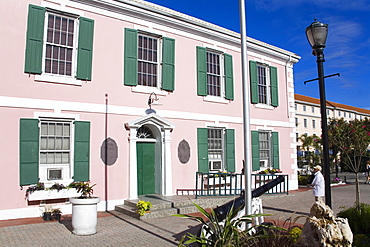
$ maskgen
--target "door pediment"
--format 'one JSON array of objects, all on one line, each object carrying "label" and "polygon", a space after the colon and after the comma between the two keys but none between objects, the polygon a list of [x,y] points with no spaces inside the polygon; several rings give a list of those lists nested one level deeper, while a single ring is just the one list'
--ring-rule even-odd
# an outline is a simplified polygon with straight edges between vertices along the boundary
[{"label": "door pediment", "polygon": [[173,123],[161,117],[156,114],[152,113],[152,114],[147,115],[129,122],[125,123],[125,128],[128,130],[132,128],[138,128],[143,125],[154,125],[158,127],[160,129],[164,129],[172,131],[175,126]]}]

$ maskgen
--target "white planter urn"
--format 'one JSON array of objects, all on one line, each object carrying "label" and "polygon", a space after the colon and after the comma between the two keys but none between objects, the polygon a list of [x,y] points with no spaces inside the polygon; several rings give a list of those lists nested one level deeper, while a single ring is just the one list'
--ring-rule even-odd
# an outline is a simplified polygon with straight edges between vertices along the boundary
[{"label": "white planter urn", "polygon": [[92,197],[82,198],[74,197],[69,199],[72,204],[72,232],[77,235],[91,235],[96,233],[97,219],[97,205],[100,201],[100,197]]}]

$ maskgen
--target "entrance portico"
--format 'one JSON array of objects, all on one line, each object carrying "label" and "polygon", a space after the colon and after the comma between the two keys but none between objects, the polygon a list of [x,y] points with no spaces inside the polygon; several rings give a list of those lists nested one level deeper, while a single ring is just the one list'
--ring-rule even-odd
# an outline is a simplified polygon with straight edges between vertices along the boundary
[{"label": "entrance portico", "polygon": [[[155,189],[153,191],[157,194],[167,196],[172,195],[172,177],[171,154],[171,133],[175,126],[174,124],[166,120],[154,113],[153,113],[126,123],[125,127],[129,132],[129,178],[130,182],[129,195],[129,199],[137,199],[139,194],[138,186],[140,189],[140,193],[145,192],[145,186],[151,186],[142,183],[145,178],[149,176],[150,171],[146,173],[142,174],[140,169],[145,169],[147,165],[154,173],[153,176]],[[146,152],[148,148],[153,152]],[[138,162],[140,163],[138,167]]]}]

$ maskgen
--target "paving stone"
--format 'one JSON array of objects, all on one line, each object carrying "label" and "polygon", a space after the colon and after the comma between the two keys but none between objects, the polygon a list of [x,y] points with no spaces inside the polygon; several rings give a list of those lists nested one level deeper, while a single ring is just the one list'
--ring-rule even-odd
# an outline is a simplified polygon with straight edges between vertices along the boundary
[{"label": "paving stone", "polygon": [[[22,247],[37,246],[41,247],[60,246],[107,246],[152,246],[177,246],[182,236],[188,232],[195,234],[199,229],[199,225],[197,221],[189,219],[171,216],[153,219],[145,219],[139,220],[115,211],[107,213],[99,213],[97,229],[97,233],[89,236],[78,236],[71,233],[71,218],[68,216],[64,216],[61,222],[45,222],[35,219],[24,220],[19,220],[22,224],[17,225],[17,220],[0,222],[0,246],[13,247]],[[314,201],[314,197],[311,189],[303,189],[299,192],[292,192],[287,195],[263,195],[262,197],[264,212],[274,214],[268,218],[276,221],[280,219],[284,221],[292,215],[297,216],[307,215]],[[354,205],[355,191],[355,185],[351,179],[347,177],[350,184],[345,186],[332,187],[332,208],[335,214],[342,210],[342,207],[351,207]],[[370,186],[364,184],[364,178],[360,177],[361,202],[370,204]],[[174,205],[181,205],[181,200],[176,196]],[[204,203],[212,199],[208,198],[204,198]],[[221,205],[221,200],[216,204]]]}]

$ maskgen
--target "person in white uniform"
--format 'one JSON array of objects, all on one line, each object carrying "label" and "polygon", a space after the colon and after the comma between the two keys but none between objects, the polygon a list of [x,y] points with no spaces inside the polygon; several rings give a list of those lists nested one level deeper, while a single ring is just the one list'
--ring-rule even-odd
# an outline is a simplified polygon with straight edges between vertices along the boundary
[{"label": "person in white uniform", "polygon": [[313,187],[313,194],[315,197],[315,201],[319,201],[324,202],[323,197],[324,199],[325,191],[325,185],[324,178],[321,172],[322,168],[320,165],[318,165],[313,168],[314,170],[314,176],[315,176],[311,184],[311,187]]}]

